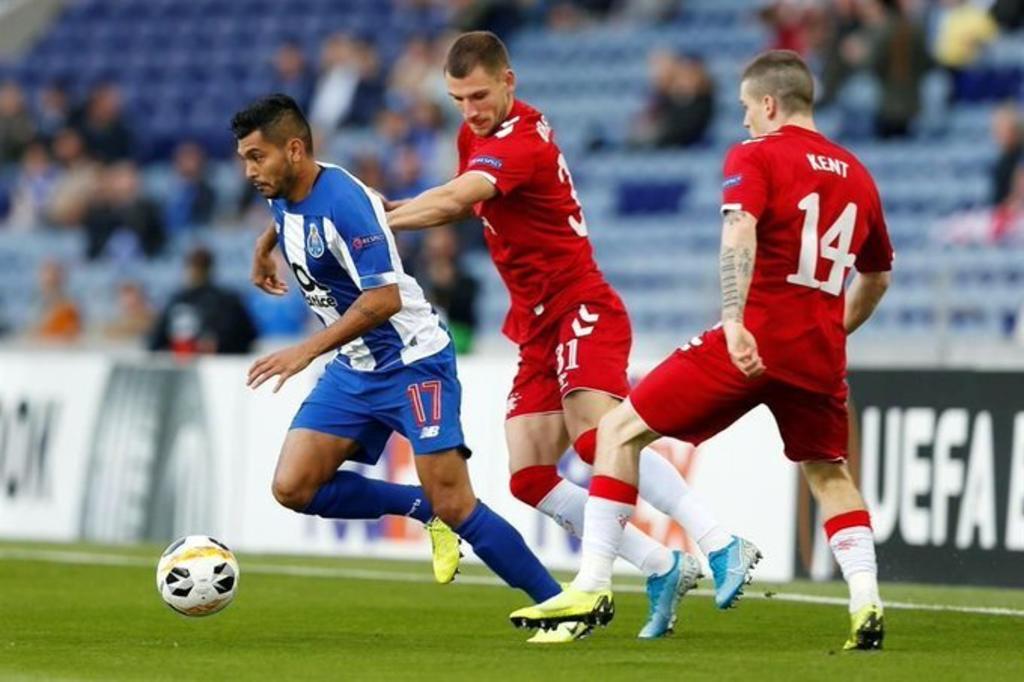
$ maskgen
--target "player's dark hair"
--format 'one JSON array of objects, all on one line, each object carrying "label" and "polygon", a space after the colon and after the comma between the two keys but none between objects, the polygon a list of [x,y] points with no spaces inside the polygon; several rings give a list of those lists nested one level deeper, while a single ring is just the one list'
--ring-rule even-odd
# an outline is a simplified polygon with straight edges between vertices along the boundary
[{"label": "player's dark hair", "polygon": [[478,66],[482,66],[486,72],[495,76],[510,67],[510,61],[507,48],[498,36],[488,31],[474,31],[463,34],[457,38],[450,48],[447,55],[444,68],[446,73],[455,78],[464,78]]},{"label": "player's dark hair", "polygon": [[761,97],[768,95],[775,97],[783,111],[790,114],[799,113],[811,113],[814,95],[813,79],[809,69],[798,53],[788,50],[769,50],[756,57],[744,70],[742,80],[748,81],[750,87],[756,96]]},{"label": "player's dark hair", "polygon": [[313,155],[312,133],[308,122],[298,104],[288,95],[277,93],[262,98],[252,103],[234,115],[231,121],[231,129],[236,139],[240,140],[258,130],[271,142],[281,145],[294,138],[301,139],[308,155]]}]

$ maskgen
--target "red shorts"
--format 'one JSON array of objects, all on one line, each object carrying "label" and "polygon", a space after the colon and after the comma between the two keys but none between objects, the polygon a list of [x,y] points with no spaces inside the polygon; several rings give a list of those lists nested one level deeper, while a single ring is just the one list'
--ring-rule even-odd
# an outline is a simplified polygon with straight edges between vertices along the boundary
[{"label": "red shorts", "polygon": [[673,353],[632,389],[630,401],[637,413],[650,429],[662,435],[673,437],[696,445],[723,430],[760,403],[766,405],[774,415],[784,443],[786,457],[794,461],[819,460],[838,461],[846,458],[848,437],[846,389],[834,395],[817,393],[772,379],[769,372],[753,380],[748,379],[730,362],[723,331],[715,328]]},{"label": "red shorts", "polygon": [[590,390],[602,392],[624,400],[629,391],[627,372],[631,341],[630,321],[624,306],[616,295],[600,300],[583,303],[569,311],[519,348],[519,368],[509,395],[506,418],[531,414],[562,412],[562,398],[575,390]]}]

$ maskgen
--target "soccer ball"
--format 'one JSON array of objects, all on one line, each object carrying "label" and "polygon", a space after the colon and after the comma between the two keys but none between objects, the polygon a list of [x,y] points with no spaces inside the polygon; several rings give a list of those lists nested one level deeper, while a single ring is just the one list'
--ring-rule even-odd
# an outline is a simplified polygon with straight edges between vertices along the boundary
[{"label": "soccer ball", "polygon": [[204,616],[219,612],[231,603],[237,591],[239,568],[236,558],[229,548],[217,540],[206,535],[191,535],[175,541],[165,549],[158,564],[156,578],[157,588],[165,603],[177,612],[189,616]]}]

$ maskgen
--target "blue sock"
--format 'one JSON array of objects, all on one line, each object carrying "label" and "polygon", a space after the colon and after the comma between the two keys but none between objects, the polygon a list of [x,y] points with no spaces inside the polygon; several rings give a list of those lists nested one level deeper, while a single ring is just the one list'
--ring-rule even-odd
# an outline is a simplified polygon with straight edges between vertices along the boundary
[{"label": "blue sock", "polygon": [[386,515],[409,516],[425,523],[433,517],[433,510],[422,488],[418,486],[404,485],[368,478],[351,471],[338,471],[330,481],[320,487],[304,513],[318,515],[326,518],[349,519],[376,519]]},{"label": "blue sock", "polygon": [[541,602],[561,592],[561,588],[528,547],[519,532],[504,519],[479,500],[473,511],[455,531],[470,544],[476,554],[489,568],[509,585],[523,590],[536,602]]}]

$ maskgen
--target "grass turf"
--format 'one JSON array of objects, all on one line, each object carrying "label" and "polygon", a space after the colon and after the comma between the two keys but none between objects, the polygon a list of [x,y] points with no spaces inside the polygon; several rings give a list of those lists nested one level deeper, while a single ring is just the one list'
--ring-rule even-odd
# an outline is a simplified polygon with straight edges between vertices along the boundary
[{"label": "grass turf", "polygon": [[[341,568],[430,576],[424,564],[241,555],[240,596],[225,612],[205,619],[187,619],[167,609],[156,594],[153,575],[159,547],[121,548],[0,544],[0,680],[160,680],[223,679],[260,680],[633,680],[650,679],[861,680],[1024,680],[1024,618],[940,612],[893,610],[886,612],[888,636],[884,653],[843,654],[839,650],[849,625],[844,607],[748,599],[736,610],[722,614],[707,597],[689,597],[683,602],[678,634],[659,642],[641,642],[635,639],[646,610],[643,595],[618,593],[615,623],[586,640],[568,646],[526,646],[527,633],[510,628],[505,616],[526,601],[520,593],[494,587],[459,584],[443,587],[426,583],[274,574],[274,566]],[[1024,595],[1021,591],[886,585],[882,593],[887,599],[931,603],[1024,608]],[[71,550],[136,561],[140,565],[106,566],[4,558],[3,550]],[[775,590],[842,596],[843,585],[755,586],[750,591]],[[485,574],[477,567],[466,567],[467,575]]]}]

